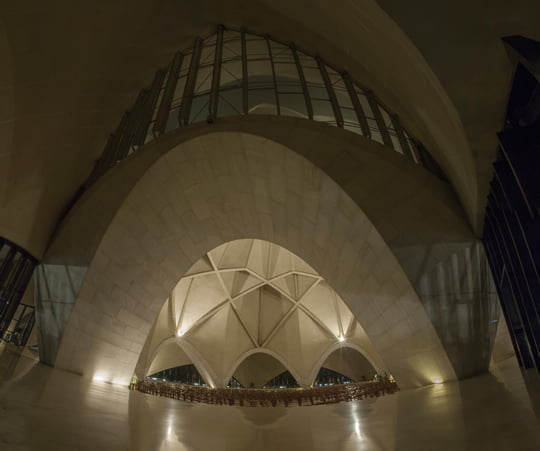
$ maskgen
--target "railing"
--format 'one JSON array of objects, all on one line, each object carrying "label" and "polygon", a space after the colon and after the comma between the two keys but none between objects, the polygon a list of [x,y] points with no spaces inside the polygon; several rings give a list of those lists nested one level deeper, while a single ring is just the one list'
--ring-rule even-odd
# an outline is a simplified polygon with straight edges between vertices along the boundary
[{"label": "railing", "polygon": [[134,384],[130,384],[130,388],[144,393],[186,401],[220,405],[256,406],[266,407],[327,404],[359,400],[370,397],[372,398],[394,393],[400,389],[395,382],[385,381],[378,381],[327,386],[302,389],[249,389],[213,388],[187,385],[171,382],[163,382],[146,379]]},{"label": "railing", "polygon": [[218,26],[217,33],[204,39],[196,37],[193,48],[177,53],[167,69],[158,71],[150,87],[141,91],[132,109],[125,113],[116,131],[112,133],[86,184],[90,184],[108,170],[147,143],[169,131],[195,123],[206,121],[210,123],[222,117],[262,114],[305,118],[339,127],[361,135],[392,149],[442,177],[442,173],[433,159],[421,144],[404,130],[398,116],[382,105],[371,90],[364,88],[345,72],[336,70],[320,58],[299,50],[291,43],[285,44],[268,37]]}]

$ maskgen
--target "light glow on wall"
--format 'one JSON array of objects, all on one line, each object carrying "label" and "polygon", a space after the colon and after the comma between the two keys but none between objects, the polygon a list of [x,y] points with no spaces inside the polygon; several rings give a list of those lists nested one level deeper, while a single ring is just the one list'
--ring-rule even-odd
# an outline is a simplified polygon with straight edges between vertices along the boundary
[{"label": "light glow on wall", "polygon": [[357,438],[361,440],[363,439],[363,437],[361,433],[360,424],[358,420],[356,420],[354,424],[354,427]]}]

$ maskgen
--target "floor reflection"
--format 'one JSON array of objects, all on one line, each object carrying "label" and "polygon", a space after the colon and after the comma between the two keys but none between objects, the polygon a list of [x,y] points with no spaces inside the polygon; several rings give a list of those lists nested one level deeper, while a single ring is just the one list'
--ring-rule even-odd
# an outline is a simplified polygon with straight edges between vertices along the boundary
[{"label": "floor reflection", "polygon": [[540,450],[540,431],[530,399],[538,399],[537,385],[525,382],[520,371],[511,365],[481,376],[459,382],[431,386],[374,399],[330,405],[296,407],[256,408],[193,404],[129,391],[123,387],[94,382],[69,373],[58,371],[12,353],[3,352],[0,356],[0,450],[128,450],[140,451],[199,450],[500,450]]}]

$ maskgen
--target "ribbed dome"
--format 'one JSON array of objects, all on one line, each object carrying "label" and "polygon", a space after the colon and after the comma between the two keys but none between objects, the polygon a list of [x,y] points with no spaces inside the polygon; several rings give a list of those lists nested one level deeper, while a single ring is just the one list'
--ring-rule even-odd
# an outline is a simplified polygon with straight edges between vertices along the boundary
[{"label": "ribbed dome", "polygon": [[268,353],[282,362],[300,381],[309,384],[326,356],[339,346],[351,346],[361,351],[376,367],[380,361],[364,331],[337,293],[305,262],[284,248],[261,240],[246,239],[227,243],[213,250],[199,260],[182,278],[163,307],[148,342],[149,350],[148,374],[192,361],[206,377],[210,376],[215,384],[225,384],[243,359],[256,352]]}]

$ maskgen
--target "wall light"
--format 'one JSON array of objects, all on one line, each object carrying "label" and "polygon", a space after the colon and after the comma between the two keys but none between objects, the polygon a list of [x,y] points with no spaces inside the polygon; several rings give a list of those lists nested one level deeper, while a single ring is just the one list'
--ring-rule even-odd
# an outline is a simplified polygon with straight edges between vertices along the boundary
[{"label": "wall light", "polygon": [[178,330],[176,334],[178,338],[179,337],[180,337],[184,335],[185,333],[185,331],[183,330]]},{"label": "wall light", "polygon": [[444,383],[442,382],[444,381],[440,378],[434,378],[433,381],[433,383],[438,384]]},{"label": "wall light", "polygon": [[103,375],[99,374],[93,376],[93,381],[97,382],[101,382],[105,381],[105,377]]},{"label": "wall light", "polygon": [[346,340],[345,337],[341,336],[339,336],[337,337],[340,342],[344,342]]}]

